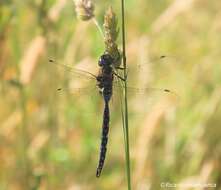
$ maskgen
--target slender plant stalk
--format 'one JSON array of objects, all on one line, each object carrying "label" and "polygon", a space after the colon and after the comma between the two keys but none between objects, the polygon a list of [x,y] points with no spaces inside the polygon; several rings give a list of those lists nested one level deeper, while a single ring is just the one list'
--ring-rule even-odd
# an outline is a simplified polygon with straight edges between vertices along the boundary
[{"label": "slender plant stalk", "polygon": [[[31,188],[30,179],[31,171],[30,164],[27,153],[28,145],[28,135],[27,126],[28,120],[26,107],[27,103],[27,95],[25,90],[25,86],[19,82],[19,86],[20,104],[20,109],[22,117],[21,122],[19,138],[20,137],[19,141],[20,140],[19,154],[21,161],[21,168],[23,172],[23,176],[24,180],[22,180],[23,188],[25,190],[27,190]],[[20,70],[18,64],[16,64],[16,68],[17,76],[20,76]]]},{"label": "slender plant stalk", "polygon": [[20,86],[20,90],[21,106],[22,117],[21,132],[21,137],[22,145],[21,149],[22,159],[22,165],[24,173],[25,180],[24,181],[24,189],[29,189],[30,187],[30,174],[31,172],[30,165],[27,153],[28,145],[28,140],[27,123],[27,112],[26,108],[27,100],[26,93],[23,85],[21,88]]},{"label": "slender plant stalk", "polygon": [[124,121],[125,129],[125,148],[126,166],[127,180],[128,190],[131,190],[131,182],[130,165],[130,157],[129,140],[129,135],[128,112],[127,95],[127,72],[126,55],[126,50],[125,45],[126,47],[125,40],[125,22],[124,5],[124,0],[121,0],[121,4],[122,22],[122,42],[123,50],[122,54],[124,71],[124,76],[125,80],[124,85],[124,100],[125,122]]},{"label": "slender plant stalk", "polygon": [[102,37],[103,38],[104,38],[104,34],[101,27],[96,18],[94,18],[92,19],[94,23],[98,29],[98,30],[100,33]]}]

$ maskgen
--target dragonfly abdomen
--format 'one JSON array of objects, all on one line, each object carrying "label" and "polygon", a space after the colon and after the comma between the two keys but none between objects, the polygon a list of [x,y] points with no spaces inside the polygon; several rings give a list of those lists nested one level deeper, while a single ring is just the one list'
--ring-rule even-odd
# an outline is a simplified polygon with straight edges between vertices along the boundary
[{"label": "dragonfly abdomen", "polygon": [[108,101],[106,102],[105,100],[105,106],[103,116],[102,134],[101,142],[100,151],[99,163],[97,168],[96,177],[99,177],[101,173],[104,163],[106,155],[107,145],[108,140],[109,124],[110,117]]},{"label": "dragonfly abdomen", "polygon": [[112,84],[109,85],[103,89],[103,97],[105,102],[109,102],[111,98],[112,94]]}]

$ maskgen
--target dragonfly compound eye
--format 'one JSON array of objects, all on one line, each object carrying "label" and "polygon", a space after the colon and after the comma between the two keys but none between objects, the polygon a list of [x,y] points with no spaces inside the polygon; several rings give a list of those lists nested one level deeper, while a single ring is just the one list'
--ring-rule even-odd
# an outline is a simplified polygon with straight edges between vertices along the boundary
[{"label": "dragonfly compound eye", "polygon": [[100,64],[98,65],[102,67],[103,66],[110,66],[113,62],[113,58],[108,54],[103,54],[100,58],[98,64]]}]

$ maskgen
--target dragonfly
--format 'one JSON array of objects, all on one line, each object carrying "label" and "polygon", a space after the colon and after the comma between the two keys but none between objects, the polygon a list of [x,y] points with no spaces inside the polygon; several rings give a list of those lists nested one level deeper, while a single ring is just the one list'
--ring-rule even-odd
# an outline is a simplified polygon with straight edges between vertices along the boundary
[{"label": "dragonfly", "polygon": [[120,76],[116,73],[114,72],[113,67],[113,61],[114,61],[111,56],[107,53],[104,53],[100,58],[98,62],[99,68],[100,66],[100,70],[99,74],[96,79],[97,79],[98,85],[97,85],[99,89],[102,94],[104,102],[103,120],[102,127],[101,143],[100,148],[100,153],[98,166],[96,172],[96,177],[99,177],[101,173],[104,163],[106,155],[108,138],[109,127],[110,119],[109,102],[111,98],[112,94],[113,84],[114,75],[115,75],[124,81],[125,79]]},{"label": "dragonfly", "polygon": [[[96,79],[98,88],[100,93],[103,97],[104,103],[103,120],[102,125],[102,131],[101,138],[100,151],[99,160],[96,172],[96,177],[100,177],[102,169],[103,169],[107,149],[108,135],[109,129],[110,117],[109,102],[112,96],[112,92],[113,86],[114,75],[116,76],[123,81],[125,81],[125,79],[120,76],[114,71],[113,66],[114,60],[109,53],[104,53],[100,58],[98,62],[98,66],[100,67],[98,76],[94,76],[96,75],[86,72]],[[53,62],[53,59],[48,61]]]},{"label": "dragonfly", "polygon": [[[102,95],[104,104],[103,113],[102,129],[101,136],[100,151],[98,165],[96,171],[96,177],[100,177],[104,164],[106,156],[107,148],[108,138],[110,119],[110,114],[109,103],[113,94],[113,88],[116,84],[117,83],[117,87],[121,87],[120,83],[119,85],[119,80],[124,83],[126,79],[125,79],[119,74],[118,70],[123,70],[124,68],[119,67],[115,68],[113,64],[114,60],[108,53],[104,53],[104,54],[100,56],[98,63],[99,68],[99,72],[98,75],[96,75],[87,71],[79,69],[76,69],[72,67],[62,64],[58,63],[52,59],[49,60],[49,62],[53,63],[59,66],[63,66],[64,67],[73,73],[77,73],[80,75],[86,75],[88,79],[89,78],[95,80],[98,88],[99,93]],[[129,90],[138,91],[143,91],[140,89],[134,88],[132,87],[128,87]],[[159,89],[164,92],[169,93],[174,93],[168,89]],[[160,56],[161,59],[165,58],[165,56]],[[58,88],[57,90],[62,90],[62,88]],[[118,80],[114,81],[116,77]],[[143,90],[144,92],[146,89]]]}]

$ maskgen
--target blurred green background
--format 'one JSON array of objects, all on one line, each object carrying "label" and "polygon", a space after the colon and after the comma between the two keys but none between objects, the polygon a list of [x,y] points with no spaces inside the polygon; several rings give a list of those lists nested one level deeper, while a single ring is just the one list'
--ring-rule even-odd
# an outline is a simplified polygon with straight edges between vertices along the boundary
[{"label": "blurred green background", "polygon": [[[123,133],[120,114],[120,104],[112,102],[110,131],[107,156],[103,173],[99,179],[95,178],[95,173],[98,159],[103,108],[102,99],[94,93],[95,81],[85,80],[83,76],[74,76],[67,70],[50,64],[47,59],[53,59],[63,64],[69,64],[96,73],[98,69],[97,60],[104,50],[104,42],[93,21],[84,22],[77,19],[73,2],[65,0],[29,0],[19,1],[1,0],[0,5],[0,137],[0,190],[59,190],[63,189],[72,190],[98,190],[127,189],[124,156]],[[220,106],[221,96],[221,53],[221,4],[219,0],[143,0],[137,1],[127,0],[126,5],[126,32],[127,58],[131,85],[140,88],[148,87],[159,88],[169,88],[178,94],[175,98],[160,92],[148,91],[153,93],[142,93],[141,98],[131,95],[129,99],[129,118],[133,190],[152,190],[165,189],[161,183],[180,184],[216,184],[216,189],[221,189],[221,110]],[[120,1],[100,1],[95,2],[95,16],[102,26],[105,11],[111,5],[120,21]],[[73,94],[68,91],[69,85],[74,89],[83,89]],[[185,188],[188,189],[206,189],[201,186]],[[56,91],[60,87],[64,87],[64,91]],[[162,55],[166,56],[164,60],[159,59]],[[122,40],[119,35],[119,45]],[[112,99],[118,99],[116,94]],[[180,186],[172,189],[182,189]]]}]

